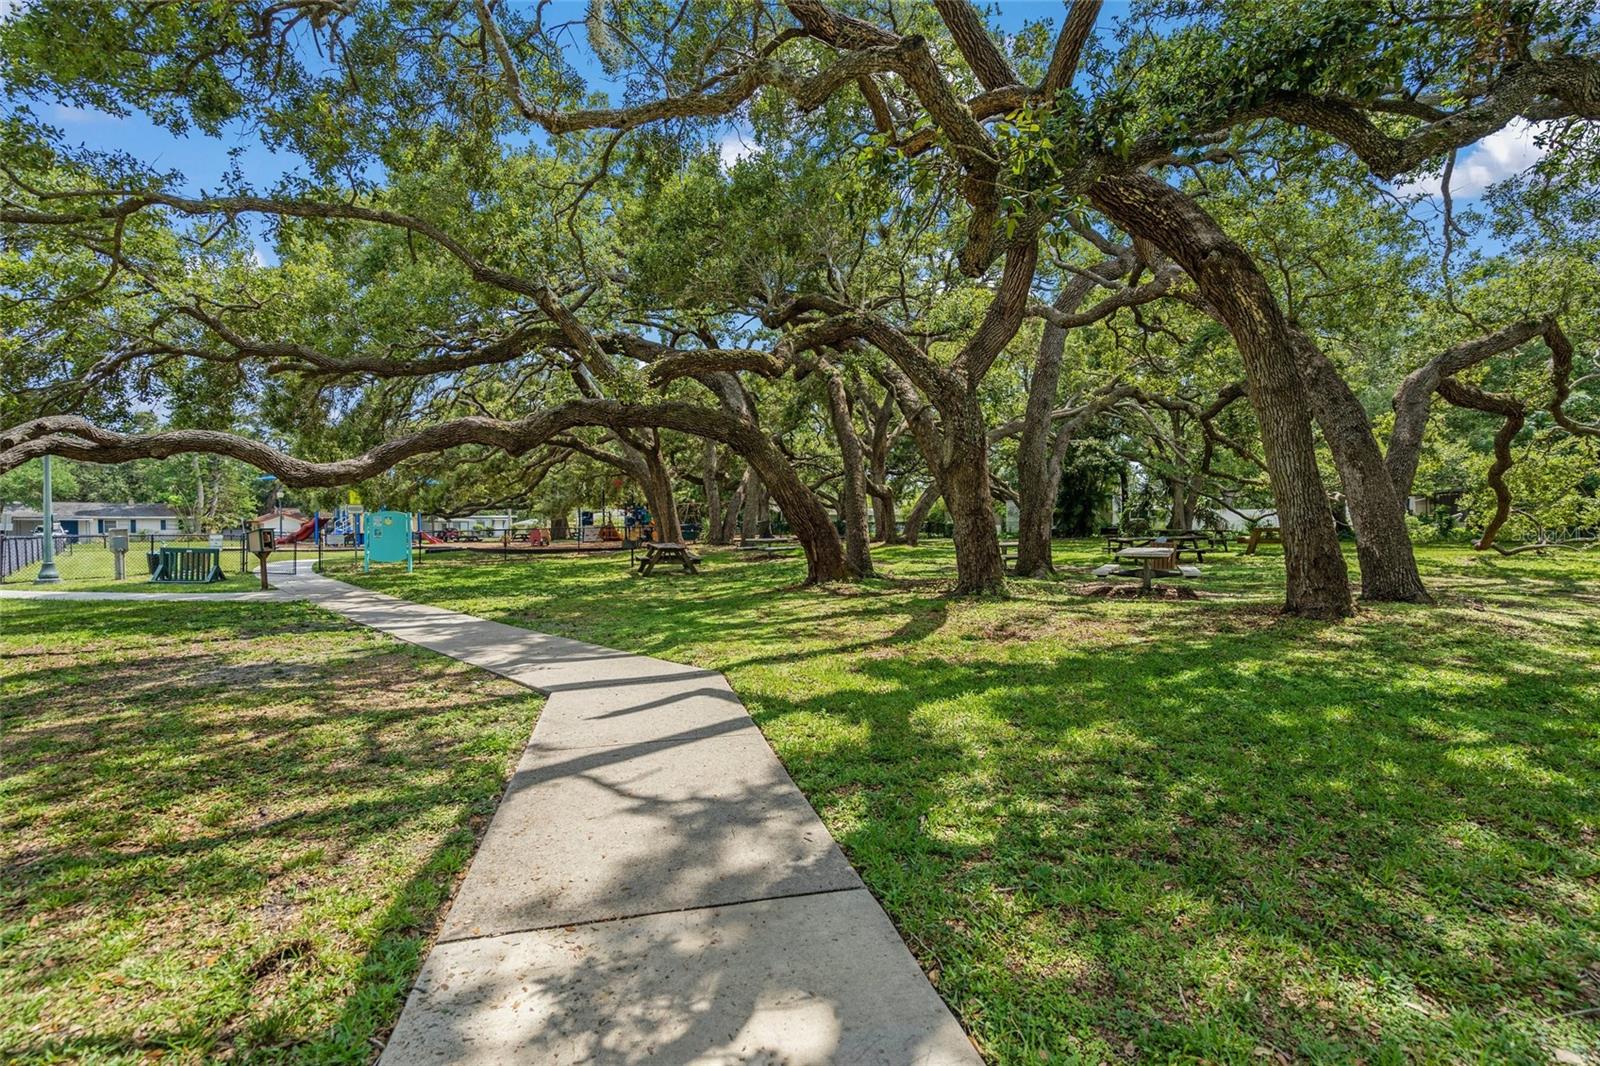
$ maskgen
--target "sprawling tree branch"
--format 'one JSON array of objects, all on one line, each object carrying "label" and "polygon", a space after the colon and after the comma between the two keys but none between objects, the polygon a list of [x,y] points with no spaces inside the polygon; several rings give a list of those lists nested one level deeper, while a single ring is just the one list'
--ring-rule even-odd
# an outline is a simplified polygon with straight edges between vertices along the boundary
[{"label": "sprawling tree branch", "polygon": [[1525,423],[1526,412],[1522,402],[1514,397],[1485,391],[1451,378],[1443,378],[1438,385],[1439,395],[1456,406],[1499,415],[1503,422],[1494,439],[1494,459],[1487,473],[1487,480],[1496,497],[1496,510],[1474,546],[1481,550],[1491,546],[1511,512],[1512,494],[1504,476],[1514,462],[1510,445]]}]

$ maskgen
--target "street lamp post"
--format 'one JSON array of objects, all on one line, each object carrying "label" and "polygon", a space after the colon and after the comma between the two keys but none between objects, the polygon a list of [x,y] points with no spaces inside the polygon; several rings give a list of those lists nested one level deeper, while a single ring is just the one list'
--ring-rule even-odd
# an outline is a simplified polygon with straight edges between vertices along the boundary
[{"label": "street lamp post", "polygon": [[53,513],[51,456],[47,454],[42,459],[43,468],[42,477],[42,526],[43,538],[41,548],[41,567],[35,579],[36,583],[59,583],[61,579],[55,563],[55,551],[53,529],[54,524]]}]

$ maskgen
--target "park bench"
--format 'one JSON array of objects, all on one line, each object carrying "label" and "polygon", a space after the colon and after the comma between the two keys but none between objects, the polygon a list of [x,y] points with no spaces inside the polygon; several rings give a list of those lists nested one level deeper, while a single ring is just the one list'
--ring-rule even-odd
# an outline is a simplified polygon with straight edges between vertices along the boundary
[{"label": "park bench", "polygon": [[156,561],[149,580],[155,583],[206,583],[224,580],[225,576],[221,567],[221,548],[208,548],[160,547],[156,554]]}]

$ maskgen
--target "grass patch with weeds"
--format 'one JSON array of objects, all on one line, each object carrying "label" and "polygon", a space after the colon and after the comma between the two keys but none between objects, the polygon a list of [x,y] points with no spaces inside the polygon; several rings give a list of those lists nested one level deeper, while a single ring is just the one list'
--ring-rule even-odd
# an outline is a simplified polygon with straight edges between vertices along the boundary
[{"label": "grass patch with weeds", "polygon": [[1355,619],[1330,625],[1281,617],[1282,554],[1208,557],[1196,602],[1112,601],[1080,595],[1102,546],[1078,541],[1057,546],[1060,581],[1015,581],[1009,599],[946,599],[953,566],[947,544],[877,551],[885,577],[856,586],[803,589],[800,561],[746,561],[712,550],[702,575],[634,576],[624,557],[428,561],[414,573],[329,571],[368,587],[514,624],[725,671],[779,754],[992,1063],[1089,1061],[1545,1062],[1558,1053],[1600,1061],[1600,564],[1595,554],[1507,559],[1459,548],[1419,548],[1422,569],[1440,605],[1364,607]]},{"label": "grass patch with weeds", "polygon": [[0,1048],[23,1061],[117,1063],[156,1059],[365,1062],[396,1017],[449,897],[538,714],[539,698],[508,682],[297,603],[66,602],[2,600],[0,615]]}]

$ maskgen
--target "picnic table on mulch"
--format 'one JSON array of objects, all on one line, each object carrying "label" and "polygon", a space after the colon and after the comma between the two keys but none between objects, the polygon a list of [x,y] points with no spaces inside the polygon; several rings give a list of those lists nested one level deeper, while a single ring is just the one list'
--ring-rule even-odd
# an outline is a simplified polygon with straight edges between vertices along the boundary
[{"label": "picnic table on mulch", "polygon": [[1123,568],[1113,563],[1095,570],[1096,576],[1140,577],[1142,590],[1150,590],[1153,586],[1153,580],[1158,577],[1198,578],[1201,573],[1198,567],[1181,565],[1178,560],[1178,549],[1170,546],[1126,546],[1115,553],[1119,559],[1139,564],[1136,568]]},{"label": "picnic table on mulch", "polygon": [[690,551],[686,544],[679,542],[645,542],[645,555],[639,562],[639,573],[643,576],[651,575],[657,564],[664,562],[679,562],[686,573],[695,574],[701,558]]}]

